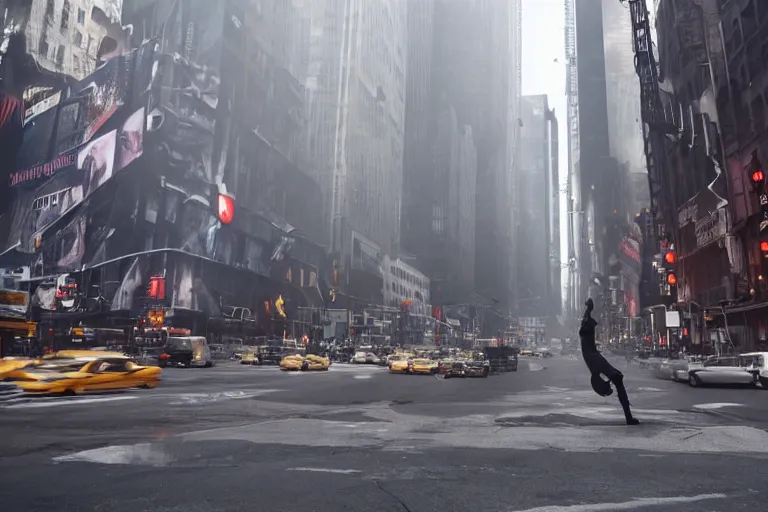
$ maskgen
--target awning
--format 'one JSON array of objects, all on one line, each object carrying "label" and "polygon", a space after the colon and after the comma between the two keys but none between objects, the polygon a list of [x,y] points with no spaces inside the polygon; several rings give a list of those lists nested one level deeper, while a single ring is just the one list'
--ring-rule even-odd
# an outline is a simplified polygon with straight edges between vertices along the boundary
[{"label": "awning", "polygon": [[459,320],[454,318],[446,317],[446,322],[452,327],[456,328],[460,328],[461,324]]},{"label": "awning", "polygon": [[745,304],[728,307],[723,307],[719,305],[706,306],[702,309],[706,310],[713,315],[734,314],[757,310],[764,308],[768,308],[768,301],[764,301],[762,302],[750,302]]}]

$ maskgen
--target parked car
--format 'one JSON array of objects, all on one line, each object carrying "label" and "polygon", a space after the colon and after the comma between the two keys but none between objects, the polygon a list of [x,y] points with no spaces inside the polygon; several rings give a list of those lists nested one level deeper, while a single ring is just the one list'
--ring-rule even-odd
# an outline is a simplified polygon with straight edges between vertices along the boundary
[{"label": "parked car", "polygon": [[169,366],[173,366],[190,367],[194,366],[203,367],[212,367],[214,363],[209,346],[205,337],[195,336],[185,336],[181,337],[170,337],[166,343],[159,357],[159,365],[161,368]]},{"label": "parked car", "polygon": [[381,359],[372,352],[357,351],[353,356],[350,361],[351,363],[360,364],[381,364]]},{"label": "parked car", "polygon": [[753,372],[742,366],[738,356],[716,356],[707,359],[702,363],[689,363],[688,370],[688,381],[690,386],[695,387],[706,385],[740,385],[744,386],[755,385],[757,380]]},{"label": "parked car", "polygon": [[410,369],[413,361],[405,357],[400,358],[396,358],[390,359],[389,364],[389,372],[394,373],[403,374],[410,373]]},{"label": "parked car", "polygon": [[468,377],[475,377],[486,378],[490,373],[490,363],[487,361],[455,361],[451,366],[444,374],[445,378]]},{"label": "parked car", "polygon": [[257,349],[254,347],[248,347],[242,352],[242,356],[239,363],[246,365],[260,365],[261,363],[259,355]]},{"label": "parked car", "polygon": [[413,363],[411,366],[411,373],[416,374],[433,374],[437,373],[438,366],[436,361],[424,358],[413,359]]}]

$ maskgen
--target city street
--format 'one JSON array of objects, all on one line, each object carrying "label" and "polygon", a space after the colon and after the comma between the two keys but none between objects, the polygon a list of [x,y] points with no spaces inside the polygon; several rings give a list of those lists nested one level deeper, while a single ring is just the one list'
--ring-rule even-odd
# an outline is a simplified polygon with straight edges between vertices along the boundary
[{"label": "city street", "polygon": [[6,403],[0,411],[0,502],[6,510],[217,511],[329,511],[352,510],[403,511],[460,510],[581,512],[627,510],[735,511],[764,509],[768,476],[768,394],[756,389],[698,389],[657,379],[636,368],[625,369],[627,388],[641,426],[627,427],[615,396],[604,399],[593,394],[581,359],[558,358],[521,360],[520,371],[484,379],[446,380],[428,376],[388,375],[383,367],[335,365],[326,373],[284,373],[269,367],[249,367],[227,362],[210,369],[167,369],[158,389],[73,398],[44,398]]}]

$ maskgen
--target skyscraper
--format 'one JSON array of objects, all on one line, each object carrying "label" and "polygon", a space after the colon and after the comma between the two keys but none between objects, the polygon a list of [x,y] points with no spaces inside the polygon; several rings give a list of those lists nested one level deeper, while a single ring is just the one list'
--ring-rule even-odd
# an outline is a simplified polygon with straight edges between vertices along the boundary
[{"label": "skyscraper", "polygon": [[487,0],[473,0],[468,2],[408,2],[408,83],[402,228],[404,250],[413,254],[432,281],[432,300],[437,305],[472,301],[512,309],[513,295],[514,183],[515,156],[519,129],[520,65],[520,2],[495,2]]},{"label": "skyscraper", "polygon": [[[406,24],[405,2],[398,0],[375,2],[356,0],[321,0],[313,3],[310,25],[310,54],[307,84],[311,118],[309,138],[310,152],[318,157],[320,170],[317,175],[323,183],[330,234],[330,246],[349,286],[361,285],[360,289],[350,291],[356,296],[380,302],[382,283],[379,268],[383,254],[395,255],[399,250],[405,104]],[[373,281],[351,278],[352,271],[361,271],[372,277]]]},{"label": "skyscraper", "polygon": [[603,30],[602,2],[590,0],[575,0],[574,11],[578,84],[579,170],[578,174],[581,194],[581,222],[586,223],[577,239],[581,239],[580,261],[582,289],[578,295],[584,297],[594,277],[604,276],[607,272],[607,261],[603,241],[607,226],[610,221],[611,181],[617,174],[615,160],[611,159],[606,84],[606,71]]},{"label": "skyscraper", "polygon": [[434,300],[436,304],[465,302],[474,288],[474,258],[475,187],[477,155],[471,126],[461,124],[454,106],[455,97],[446,94],[439,85],[444,73],[444,62],[439,51],[444,48],[442,28],[435,24],[435,1],[408,2],[408,52],[405,144],[402,224],[402,247],[405,252],[414,255],[418,267],[428,274],[435,290]]},{"label": "skyscraper", "polygon": [[565,52],[567,69],[566,74],[567,120],[567,144],[568,148],[566,202],[567,228],[568,256],[567,311],[568,317],[575,318],[580,315],[582,293],[581,286],[582,270],[587,267],[582,260],[582,241],[585,235],[584,213],[581,198],[580,165],[579,95],[579,80],[577,60],[575,0],[565,0]]},{"label": "skyscraper", "polygon": [[615,0],[603,0],[603,25],[606,81],[606,94],[608,109],[609,140],[611,156],[626,167],[629,172],[645,171],[645,161],[640,113],[640,87],[634,64],[634,54],[631,19],[629,11],[626,6]]},{"label": "skyscraper", "polygon": [[509,134],[510,105],[514,108],[514,100],[510,102],[510,85],[517,82],[516,45],[519,2],[498,2],[487,0],[474,0],[466,2],[437,2],[435,8],[435,35],[433,67],[433,97],[445,99],[455,111],[459,125],[471,127],[472,137],[477,150],[477,172],[475,202],[475,289],[487,302],[508,310],[512,308],[511,253],[512,244],[511,191],[511,153]]},{"label": "skyscraper", "polygon": [[560,270],[559,259],[559,209],[557,117],[549,107],[546,94],[522,97],[521,114],[522,122],[520,154],[520,167],[517,173],[518,193],[516,200],[519,212],[517,239],[525,242],[518,245],[517,265],[517,277],[519,289],[519,316],[538,317],[553,317],[561,312]]}]

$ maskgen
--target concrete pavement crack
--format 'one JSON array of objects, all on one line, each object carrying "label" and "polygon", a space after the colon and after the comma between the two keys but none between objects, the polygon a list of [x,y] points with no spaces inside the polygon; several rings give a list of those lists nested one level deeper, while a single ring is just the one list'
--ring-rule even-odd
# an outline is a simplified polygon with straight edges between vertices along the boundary
[{"label": "concrete pavement crack", "polygon": [[374,480],[379,490],[386,494],[398,502],[405,512],[412,512],[412,511],[405,502],[392,492],[385,488],[383,486],[379,480]]}]

